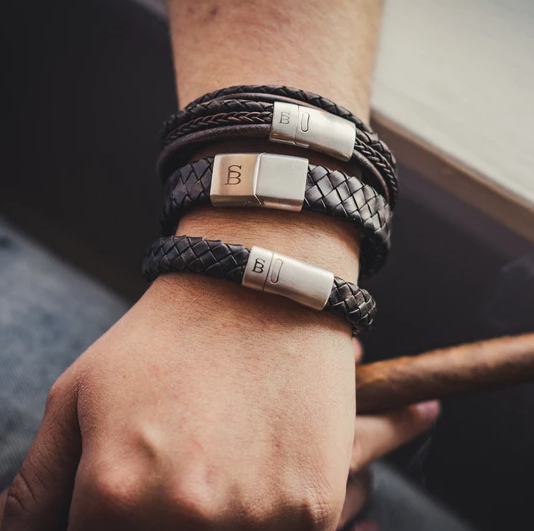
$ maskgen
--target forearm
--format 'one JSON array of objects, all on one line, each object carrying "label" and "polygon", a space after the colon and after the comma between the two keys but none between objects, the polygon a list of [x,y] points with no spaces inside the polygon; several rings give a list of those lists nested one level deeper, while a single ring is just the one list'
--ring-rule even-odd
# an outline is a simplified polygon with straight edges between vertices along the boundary
[{"label": "forearm", "polygon": [[214,0],[199,2],[192,0],[168,0],[169,13],[179,96],[182,106],[204,93],[222,87],[240,84],[276,84],[293,86],[318,93],[348,108],[364,120],[369,118],[369,95],[382,6],[381,0],[281,0],[274,2],[267,0]]},{"label": "forearm", "polygon": [[[90,530],[191,529],[280,529],[330,531],[337,526],[345,497],[347,477],[351,464],[356,471],[426,428],[436,415],[406,413],[355,419],[354,354],[349,325],[335,316],[310,310],[285,299],[237,287],[233,283],[192,274],[160,276],[132,309],[82,355],[56,382],[50,393],[42,426],[9,492],[2,529],[56,529],[64,519],[62,508],[69,507],[69,529]],[[367,119],[369,112],[369,89],[381,4],[374,0],[292,1],[288,0],[228,1],[169,0],[171,27],[181,102],[186,103],[212,89],[238,84],[282,84],[320,93]],[[316,214],[247,209],[206,208],[193,210],[181,220],[177,233],[269,248],[323,266],[349,281],[358,279],[358,235],[349,223]],[[279,145],[234,140],[204,146],[193,155],[198,157],[230,150],[293,152],[336,169],[337,165],[326,157]]]},{"label": "forearm", "polygon": [[[337,0],[332,2],[284,0],[277,2],[258,0],[244,3],[238,0],[199,2],[192,0],[168,0],[179,97],[182,106],[206,92],[227,86],[241,84],[282,84],[317,92],[347,107],[366,120],[369,114],[369,94],[382,2],[374,0]],[[255,244],[310,261],[334,271],[338,275],[354,282],[358,276],[358,236],[349,224],[318,215],[246,210],[232,211],[205,209],[185,216],[177,233],[218,238],[232,243]],[[197,153],[197,157],[226,150],[273,151],[273,145],[250,141],[210,145]],[[324,163],[334,168],[338,166],[333,160],[302,150],[294,153],[309,158],[312,163]],[[322,323],[322,327],[333,325],[324,315],[309,317],[313,312],[300,310],[303,319]],[[250,298],[263,306],[266,302],[253,293]],[[292,149],[277,145],[275,150],[291,153]],[[292,303],[277,303],[279,308]]]}]

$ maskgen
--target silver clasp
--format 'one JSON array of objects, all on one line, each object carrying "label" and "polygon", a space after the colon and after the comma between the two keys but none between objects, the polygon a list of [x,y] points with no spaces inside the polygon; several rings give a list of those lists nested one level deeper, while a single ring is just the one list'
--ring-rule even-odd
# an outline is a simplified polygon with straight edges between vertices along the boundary
[{"label": "silver clasp", "polygon": [[323,110],[284,102],[274,102],[273,119],[269,139],[273,141],[295,145],[326,153],[336,158],[347,161],[351,158],[354,150],[356,135],[356,128],[354,123]]},{"label": "silver clasp", "polygon": [[254,246],[251,250],[241,285],[254,289],[283,296],[316,310],[322,310],[326,304],[331,293],[334,279],[333,273],[309,263],[294,259],[278,253]]},{"label": "silver clasp", "polygon": [[221,154],[215,156],[211,183],[210,196],[212,204],[219,207],[233,207],[252,206],[283,210],[301,211],[305,193],[308,165],[308,160],[304,158],[263,153],[260,154]]}]

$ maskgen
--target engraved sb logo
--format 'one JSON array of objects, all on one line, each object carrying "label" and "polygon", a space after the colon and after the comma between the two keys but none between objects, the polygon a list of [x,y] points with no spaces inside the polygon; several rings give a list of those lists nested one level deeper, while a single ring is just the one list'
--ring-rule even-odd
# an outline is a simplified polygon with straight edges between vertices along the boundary
[{"label": "engraved sb logo", "polygon": [[242,169],[242,165],[233,164],[235,165],[230,165],[228,168],[227,180],[225,184],[226,185],[237,185],[241,183],[241,171],[237,171]]},{"label": "engraved sb logo", "polygon": [[290,113],[285,111],[282,111],[280,115],[280,118],[279,123],[285,125],[289,124],[290,122]]},{"label": "engraved sb logo", "polygon": [[265,266],[265,260],[260,258],[257,258],[252,269],[253,272],[258,273],[263,273]]}]

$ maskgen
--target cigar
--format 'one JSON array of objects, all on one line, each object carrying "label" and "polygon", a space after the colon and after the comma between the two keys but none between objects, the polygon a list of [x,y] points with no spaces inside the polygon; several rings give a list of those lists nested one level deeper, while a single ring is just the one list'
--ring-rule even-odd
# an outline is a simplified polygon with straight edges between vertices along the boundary
[{"label": "cigar", "polygon": [[416,356],[399,358],[358,366],[356,370],[356,399],[358,413],[379,413],[400,408],[414,403],[477,391],[494,390],[534,380],[534,333],[476,342],[429,352]]}]

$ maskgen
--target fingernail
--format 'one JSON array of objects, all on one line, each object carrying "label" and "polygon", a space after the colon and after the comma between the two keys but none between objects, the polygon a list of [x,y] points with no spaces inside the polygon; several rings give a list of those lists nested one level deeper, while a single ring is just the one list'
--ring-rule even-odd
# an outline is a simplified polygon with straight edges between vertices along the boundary
[{"label": "fingernail", "polygon": [[440,402],[436,400],[432,400],[416,404],[416,408],[419,415],[422,419],[428,422],[433,422],[439,417],[440,411]]}]

